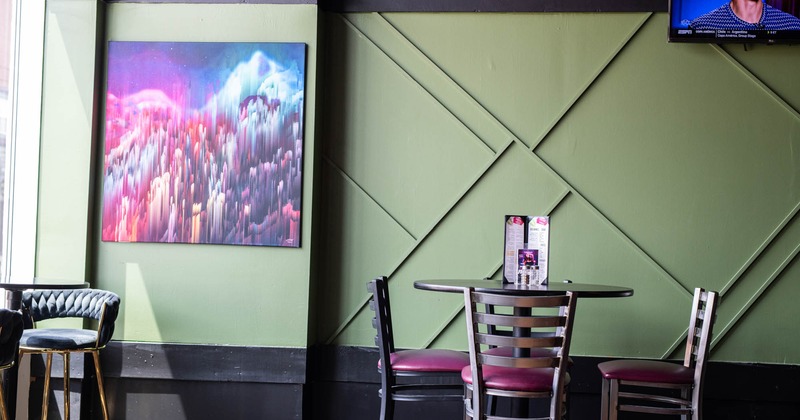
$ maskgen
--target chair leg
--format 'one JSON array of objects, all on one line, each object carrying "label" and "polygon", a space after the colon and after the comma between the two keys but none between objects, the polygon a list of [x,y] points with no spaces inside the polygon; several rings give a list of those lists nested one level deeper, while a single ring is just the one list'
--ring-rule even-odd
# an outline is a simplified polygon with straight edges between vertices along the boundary
[{"label": "chair leg", "polygon": [[463,390],[462,409],[463,407],[463,418],[464,420],[468,420],[470,418],[468,412],[468,404],[472,402],[469,399],[469,392],[467,387],[465,383]]},{"label": "chair leg", "polygon": [[610,380],[609,416],[609,420],[617,420],[618,413],[619,399],[619,381],[614,379]]},{"label": "chair leg", "polygon": [[5,403],[5,396],[2,389],[2,386],[0,386],[0,415],[2,416],[2,420],[8,420],[7,409]]},{"label": "chair leg", "polygon": [[70,394],[69,387],[70,355],[69,351],[62,354],[64,362],[64,420],[70,420]]},{"label": "chair leg", "polygon": [[[475,397],[473,393],[465,384],[464,395],[464,419],[467,420],[474,419],[474,407],[472,399]],[[493,396],[488,396],[489,400]]]},{"label": "chair leg", "polygon": [[[682,390],[681,388],[681,398],[685,400],[690,400],[691,396],[691,390],[687,388],[683,388]],[[681,420],[689,420],[690,416],[688,414],[685,414],[681,415]],[[695,416],[694,410],[695,410],[694,404],[693,405],[689,407],[693,409],[693,413],[691,417],[693,420],[697,420]],[[687,408],[684,405],[683,408]]]},{"label": "chair leg", "polygon": [[563,398],[564,394],[563,389],[561,390],[555,389],[551,398],[550,417],[554,420],[563,420],[564,410],[564,402]]},{"label": "chair leg", "polygon": [[394,406],[396,404],[387,388],[383,388],[381,391],[381,407],[380,420],[393,420]]},{"label": "chair leg", "polygon": [[42,402],[42,420],[46,420],[48,415],[49,395],[50,382],[52,361],[52,353],[46,353],[45,381],[44,382]]},{"label": "chair leg", "polygon": [[99,355],[99,351],[92,351],[92,353],[95,369],[95,373],[97,378],[98,388],[103,415],[104,419],[108,420],[109,418],[106,399],[105,395],[103,377],[101,372]]},{"label": "chair leg", "polygon": [[601,403],[601,420],[608,420],[609,414],[609,380],[604,378],[602,380]]}]

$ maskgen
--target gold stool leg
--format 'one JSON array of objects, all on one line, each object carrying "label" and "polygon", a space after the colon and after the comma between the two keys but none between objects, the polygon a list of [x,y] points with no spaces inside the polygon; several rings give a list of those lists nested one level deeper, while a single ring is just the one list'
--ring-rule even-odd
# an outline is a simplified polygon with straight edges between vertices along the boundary
[{"label": "gold stool leg", "polygon": [[92,351],[93,361],[94,361],[95,373],[97,378],[98,388],[103,415],[105,420],[109,419],[104,389],[103,377],[101,372],[99,355],[99,351]]},{"label": "gold stool leg", "polygon": [[70,352],[63,352],[64,364],[64,420],[70,420],[70,403],[69,380],[69,376]]},{"label": "gold stool leg", "polygon": [[46,353],[46,361],[44,389],[43,393],[42,402],[42,420],[46,420],[48,415],[49,391],[49,386],[51,373],[50,373],[52,361],[52,353]]},{"label": "gold stool leg", "polygon": [[0,386],[0,415],[2,416],[2,420],[8,420],[7,409],[6,410],[5,397],[2,388],[2,386]]}]

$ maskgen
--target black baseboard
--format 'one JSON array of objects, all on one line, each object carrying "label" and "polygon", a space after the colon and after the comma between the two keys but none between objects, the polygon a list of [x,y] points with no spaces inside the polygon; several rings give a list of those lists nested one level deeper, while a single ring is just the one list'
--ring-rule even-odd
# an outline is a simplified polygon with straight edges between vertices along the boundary
[{"label": "black baseboard", "polygon": [[[101,355],[111,418],[206,419],[235,419],[266,418],[274,420],[376,420],[379,412],[377,348],[322,346],[309,349],[113,342]],[[705,420],[784,419],[800,419],[800,366],[711,362],[708,367],[704,403]],[[570,411],[572,420],[593,420],[599,418],[601,381],[596,365],[608,358],[573,356],[572,381],[570,388]],[[398,403],[395,420],[442,420],[462,418],[462,404],[456,403]],[[78,355],[72,362],[72,390],[73,412],[90,413],[80,418],[102,419],[93,391],[81,393],[81,388],[94,386],[94,379],[89,372],[81,384],[84,364]],[[29,407],[30,418],[37,417],[41,401],[42,363],[34,359],[32,363],[32,384]],[[54,366],[53,391],[50,395],[51,412],[60,411],[61,397],[60,366]],[[653,418],[625,413],[624,419]],[[59,358],[54,358],[54,365],[60,363]]]},{"label": "black baseboard", "polygon": [[240,382],[294,384],[302,384],[306,382],[307,352],[305,348],[287,348],[211,345],[197,345],[157,343],[117,342],[113,340],[101,353],[105,376],[127,378],[228,382]]},{"label": "black baseboard", "polygon": [[[784,365],[710,362],[707,370],[704,394],[704,416],[705,420],[800,419],[800,366]],[[311,388],[312,398],[320,409],[313,411],[313,420],[332,420],[336,419],[369,420],[378,418],[379,409],[377,361],[379,356],[376,348],[348,347],[322,347],[314,349],[315,368],[311,376],[313,384]],[[600,402],[601,380],[597,364],[610,359],[598,357],[573,356],[574,364],[571,369],[570,410],[572,420],[594,420],[600,418]],[[457,404],[451,406],[444,404],[423,407],[414,403],[398,403],[398,419],[423,420],[460,419],[461,407]],[[652,419],[652,416],[623,413],[620,419]],[[399,416],[400,410],[404,410],[406,414]]]},{"label": "black baseboard", "polygon": [[[301,420],[310,416],[306,413],[307,351],[303,348],[283,348],[124,342],[112,341],[100,354],[110,418],[125,419],[182,419],[213,420],[250,419]],[[103,419],[96,393],[96,383],[91,362],[87,363],[82,355],[76,354],[71,357],[70,382],[71,413],[82,413],[80,418]],[[31,357],[31,384],[28,408],[30,418],[39,418],[42,398],[44,365],[41,355]],[[60,357],[54,357],[53,362],[49,410],[52,418],[61,418],[55,413],[63,413],[63,364]]]}]

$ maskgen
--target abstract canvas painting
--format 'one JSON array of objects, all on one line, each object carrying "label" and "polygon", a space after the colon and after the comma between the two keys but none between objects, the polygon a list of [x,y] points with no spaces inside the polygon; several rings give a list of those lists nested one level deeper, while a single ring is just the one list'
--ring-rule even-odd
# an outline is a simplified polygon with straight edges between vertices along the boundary
[{"label": "abstract canvas painting", "polygon": [[102,237],[103,241],[226,244],[297,247],[300,243],[306,47],[301,43],[112,42],[108,46],[103,188]]}]

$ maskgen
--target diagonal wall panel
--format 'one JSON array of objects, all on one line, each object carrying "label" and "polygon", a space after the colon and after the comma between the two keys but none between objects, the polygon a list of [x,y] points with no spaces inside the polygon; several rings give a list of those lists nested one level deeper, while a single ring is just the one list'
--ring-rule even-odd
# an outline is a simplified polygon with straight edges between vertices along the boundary
[{"label": "diagonal wall panel", "polygon": [[366,292],[366,283],[372,278],[386,274],[385,269],[398,263],[403,255],[414,245],[414,239],[393,220],[357,185],[327,162],[323,166],[324,190],[327,194],[324,226],[322,262],[324,269],[320,275],[319,289],[321,312],[327,314],[317,321],[320,337],[328,338],[335,334],[338,328],[363,304]]},{"label": "diagonal wall panel", "polygon": [[[800,197],[790,184],[795,170],[790,156],[786,154],[795,141],[792,133],[800,130],[800,123],[749,78],[708,45],[677,45],[660,42],[666,22],[660,18],[651,20],[551,134],[537,152],[597,207],[663,266],[689,290],[697,286],[720,289],[797,204]],[[748,103],[748,118],[739,118],[744,101]],[[671,65],[679,62],[693,62],[685,66]]]},{"label": "diagonal wall panel", "polygon": [[800,89],[797,89],[797,70],[800,66],[800,49],[783,46],[778,53],[766,45],[748,45],[746,49],[743,45],[727,45],[724,50],[742,64],[768,86],[777,93],[796,110],[800,110]]},{"label": "diagonal wall panel", "polygon": [[800,258],[795,257],[766,290],[758,301],[724,337],[714,350],[714,357],[723,360],[788,364],[798,364],[796,333],[797,320],[800,316],[800,308],[797,304],[797,298],[800,293],[800,284],[797,280],[800,276]]},{"label": "diagonal wall panel", "polygon": [[[754,360],[777,363],[786,363],[786,354],[795,354],[796,342],[793,337],[789,339],[775,332],[792,331],[796,326],[796,320],[800,314],[800,309],[795,303],[797,296],[797,280],[800,273],[800,256],[800,217],[796,216],[769,246],[764,255],[743,274],[733,289],[723,297],[725,304],[720,307],[715,328],[715,353],[727,360],[747,361]],[[774,340],[764,340],[764,334],[776,336]]]},{"label": "diagonal wall panel", "polygon": [[404,263],[392,279],[392,293],[407,304],[393,307],[399,317],[417,328],[398,335],[400,340],[418,346],[430,341],[432,332],[439,330],[439,325],[429,320],[444,320],[451,316],[455,308],[463,304],[463,299],[460,295],[453,298],[455,306],[438,304],[444,298],[442,293],[419,291],[412,287],[413,280],[428,278],[481,278],[492,274],[503,254],[503,222],[505,214],[529,213],[538,214],[552,207],[553,203],[563,197],[564,187],[532,158],[522,144],[512,144],[480,180]]},{"label": "diagonal wall panel", "polygon": [[[329,63],[334,71],[326,96],[330,111],[326,156],[358,184],[416,238],[426,230],[469,183],[485,164],[491,161],[493,155],[482,142],[364,36],[344,20],[335,18],[328,21],[332,36],[331,45],[337,45],[337,49],[329,51]],[[348,60],[347,73],[337,71],[344,68],[340,62]]]},{"label": "diagonal wall panel", "polygon": [[[396,328],[395,335],[399,346],[418,347],[430,341],[439,329],[438,321],[447,319],[463,304],[461,296],[415,290],[412,281],[425,278],[483,277],[491,274],[496,268],[503,252],[503,215],[508,214],[544,211],[563,196],[563,187],[543,168],[538,166],[523,145],[514,144],[503,154],[484,176],[403,263],[390,279],[393,316],[405,325],[413,325],[413,328]],[[517,198],[505,206],[497,206],[497,201],[513,193]],[[370,316],[369,311],[362,311],[358,318]],[[356,319],[353,324],[362,325],[365,321]],[[346,343],[346,335],[340,338]]]},{"label": "diagonal wall panel", "polygon": [[[666,357],[681,345],[693,286],[723,289],[714,357],[726,360],[800,362],[793,350],[800,341],[769,325],[768,319],[791,305],[800,274],[797,269],[800,141],[797,107],[800,85],[792,82],[797,54],[791,47],[777,46],[749,51],[705,45],[669,44],[665,41],[666,14],[406,14],[334,15],[327,34],[336,47],[328,69],[326,154],[340,184],[362,195],[361,207],[376,210],[373,219],[385,221],[359,228],[359,215],[332,216],[323,231],[340,231],[326,242],[326,252],[342,247],[324,267],[331,293],[347,297],[328,305],[321,316],[335,315],[337,321],[324,324],[336,344],[373,345],[364,285],[367,270],[389,274],[400,347],[464,347],[460,296],[413,290],[414,279],[444,277],[482,277],[496,273],[502,252],[502,214],[553,212],[553,277],[632,286],[636,291],[632,299],[584,300],[579,304],[574,352],[587,355]],[[415,140],[422,131],[433,132],[450,153],[437,152],[437,159],[417,159],[413,175],[395,166],[420,147]],[[389,257],[370,258],[358,252],[381,253],[378,244],[351,245],[348,230],[380,234],[387,229],[409,237],[389,247]],[[339,256],[351,267],[346,276],[335,260]],[[392,120],[397,109],[416,109],[397,114],[402,123]],[[325,193],[335,201],[340,193],[333,188]],[[425,190],[420,194],[414,189],[424,177]],[[791,328],[789,319],[779,322],[781,329]],[[374,160],[389,156],[380,166]],[[773,339],[775,346],[760,345]],[[335,226],[341,216],[347,223]]]},{"label": "diagonal wall panel", "polygon": [[366,36],[384,53],[406,72],[483,142],[495,153],[504,148],[514,136],[466,92],[407,39],[380,14],[356,14],[347,16],[347,20]]},{"label": "diagonal wall panel", "polygon": [[551,14],[545,13],[519,14],[386,14],[387,19],[491,113],[530,147],[541,137],[614,55],[649,14]]}]

